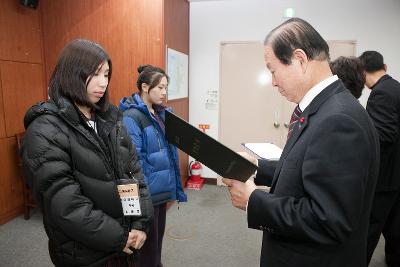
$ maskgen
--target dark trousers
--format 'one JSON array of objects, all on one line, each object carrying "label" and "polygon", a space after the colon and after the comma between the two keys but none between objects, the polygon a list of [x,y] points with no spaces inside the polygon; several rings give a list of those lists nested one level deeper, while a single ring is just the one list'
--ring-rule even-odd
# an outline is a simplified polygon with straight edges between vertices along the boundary
[{"label": "dark trousers", "polygon": [[382,233],[385,239],[385,256],[388,267],[400,267],[400,192],[393,191],[395,192],[376,192],[375,194],[371,212],[367,248],[367,260],[368,264],[377,245],[381,234]]},{"label": "dark trousers", "polygon": [[154,221],[150,229],[149,233],[145,242],[141,249],[139,251],[138,267],[162,267],[161,259],[162,245],[163,238],[165,230],[166,216],[166,203],[160,205],[154,206]]}]

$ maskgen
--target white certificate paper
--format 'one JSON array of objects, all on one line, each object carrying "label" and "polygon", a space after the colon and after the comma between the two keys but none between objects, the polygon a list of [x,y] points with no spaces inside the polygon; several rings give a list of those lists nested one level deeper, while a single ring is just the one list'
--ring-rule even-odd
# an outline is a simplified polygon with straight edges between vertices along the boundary
[{"label": "white certificate paper", "polygon": [[280,157],[282,153],[282,149],[275,145],[271,143],[243,143],[242,145],[248,149],[261,158],[267,159],[270,160],[279,160]]}]

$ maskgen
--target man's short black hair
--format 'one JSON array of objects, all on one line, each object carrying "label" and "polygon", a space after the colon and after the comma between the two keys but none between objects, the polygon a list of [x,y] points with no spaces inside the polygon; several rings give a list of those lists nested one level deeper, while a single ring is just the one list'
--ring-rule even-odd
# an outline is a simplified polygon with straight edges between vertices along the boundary
[{"label": "man's short black hair", "polygon": [[321,36],[308,22],[299,18],[291,18],[272,30],[265,39],[264,45],[271,45],[272,48],[275,55],[283,64],[290,65],[294,49],[301,49],[306,53],[308,60],[317,60],[321,61],[325,60],[329,60],[329,47],[325,40]]},{"label": "man's short black hair", "polygon": [[359,58],[361,61],[363,65],[363,67],[365,71],[370,73],[375,72],[381,70],[385,70],[384,61],[383,57],[379,52],[375,51],[365,51],[365,52],[361,54]]}]

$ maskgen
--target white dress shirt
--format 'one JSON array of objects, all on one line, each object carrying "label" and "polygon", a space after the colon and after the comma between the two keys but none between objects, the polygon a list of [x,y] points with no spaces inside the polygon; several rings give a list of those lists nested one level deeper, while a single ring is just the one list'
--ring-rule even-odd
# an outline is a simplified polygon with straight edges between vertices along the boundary
[{"label": "white dress shirt", "polygon": [[302,112],[303,112],[316,96],[324,90],[324,89],[337,80],[338,80],[338,76],[336,75],[334,75],[320,82],[313,87],[307,92],[299,103],[299,107]]}]

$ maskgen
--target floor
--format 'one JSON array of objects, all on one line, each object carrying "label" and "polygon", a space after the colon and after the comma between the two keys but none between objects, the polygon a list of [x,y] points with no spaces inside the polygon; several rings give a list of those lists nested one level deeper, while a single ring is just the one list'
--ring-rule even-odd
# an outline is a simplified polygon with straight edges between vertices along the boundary
[{"label": "floor", "polygon": [[[164,267],[227,267],[255,267],[259,266],[259,258],[261,242],[261,232],[247,228],[245,212],[232,207],[226,187],[211,185],[205,185],[200,191],[192,190],[187,190],[189,202],[174,205],[168,210],[166,231],[163,246],[163,261]],[[41,213],[35,209],[30,220],[24,220],[22,215],[8,223],[0,226],[0,267],[42,267],[53,266],[49,258],[47,248],[47,238],[42,225]],[[384,240],[381,240],[374,254],[370,267],[385,267],[383,249]]]}]

